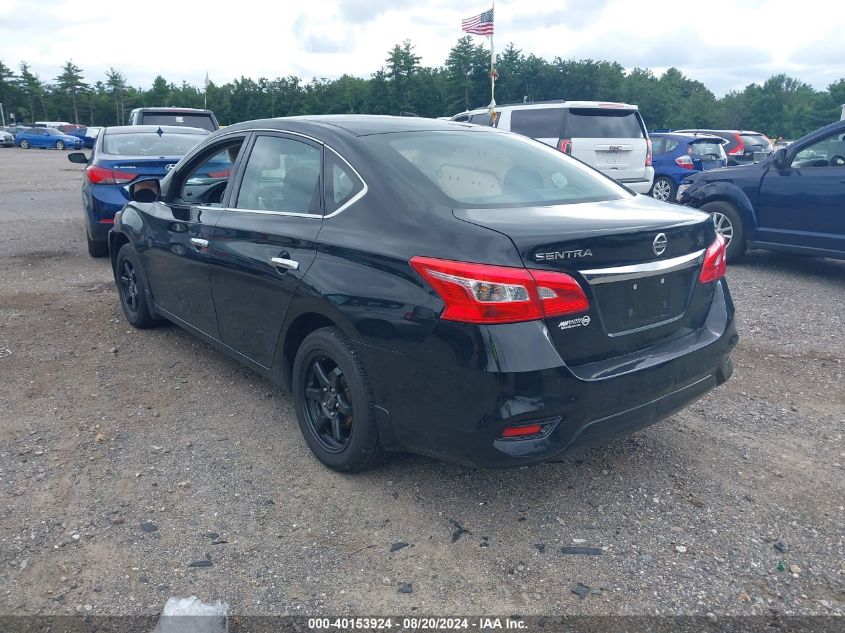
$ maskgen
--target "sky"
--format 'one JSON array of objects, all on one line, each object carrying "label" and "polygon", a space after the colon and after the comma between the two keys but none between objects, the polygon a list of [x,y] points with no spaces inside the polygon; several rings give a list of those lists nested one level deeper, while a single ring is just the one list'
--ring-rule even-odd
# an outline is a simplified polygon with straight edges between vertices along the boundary
[{"label": "sky", "polygon": [[[170,0],[135,3],[94,0],[0,0],[0,60],[15,70],[23,59],[44,81],[52,81],[68,58],[83,69],[88,84],[104,79],[104,71],[111,66],[125,73],[130,85],[148,87],[159,73],[171,82],[201,85],[206,74],[218,85],[242,76],[254,78],[287,76],[336,78],[346,73],[366,77],[384,65],[387,52],[396,44],[410,38],[423,65],[440,66],[461,34],[460,21],[490,8],[491,0],[392,0],[381,2],[367,0],[227,1]],[[675,0],[499,0],[495,5],[496,51],[512,41],[518,49],[550,60],[555,57],[617,61],[628,70],[647,66],[657,74],[674,65],[692,79],[700,80],[718,96],[784,71],[820,90],[845,74],[845,13],[839,0],[707,0],[698,3]],[[488,38],[476,36],[476,41],[488,47]]]}]

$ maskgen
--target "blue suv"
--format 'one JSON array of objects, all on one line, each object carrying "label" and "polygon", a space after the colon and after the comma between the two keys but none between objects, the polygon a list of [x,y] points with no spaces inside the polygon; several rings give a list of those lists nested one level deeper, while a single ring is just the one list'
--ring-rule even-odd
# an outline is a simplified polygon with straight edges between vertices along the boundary
[{"label": "blue suv", "polygon": [[649,193],[655,199],[668,202],[675,202],[677,190],[682,181],[692,173],[727,166],[727,158],[723,146],[725,141],[718,136],[688,133],[650,133],[653,149],[654,182]]},{"label": "blue suv", "polygon": [[845,120],[822,128],[778,150],[764,161],[697,174],[684,179],[678,191],[677,200],[711,214],[717,230],[727,240],[727,257],[729,261],[740,256],[749,248],[762,248],[808,255],[845,259]]}]

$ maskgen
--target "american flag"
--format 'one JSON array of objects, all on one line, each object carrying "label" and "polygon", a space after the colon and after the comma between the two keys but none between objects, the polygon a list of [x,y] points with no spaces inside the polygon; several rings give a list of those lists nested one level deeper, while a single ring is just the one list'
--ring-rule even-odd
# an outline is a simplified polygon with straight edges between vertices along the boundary
[{"label": "american flag", "polygon": [[491,9],[471,18],[462,20],[462,31],[474,34],[483,35],[492,35],[494,31],[494,24],[493,9]]}]

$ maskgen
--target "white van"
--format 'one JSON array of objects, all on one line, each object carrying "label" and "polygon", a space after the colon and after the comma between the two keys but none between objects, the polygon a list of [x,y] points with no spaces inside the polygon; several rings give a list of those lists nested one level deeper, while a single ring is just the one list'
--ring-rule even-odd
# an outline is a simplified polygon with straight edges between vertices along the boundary
[{"label": "white van", "polygon": [[[586,101],[550,101],[497,106],[494,125],[499,128],[529,136],[582,160],[638,193],[647,194],[651,188],[654,176],[651,146],[646,127],[636,105],[621,103]],[[455,115],[451,120],[483,125],[491,125],[491,111],[485,107]]]}]

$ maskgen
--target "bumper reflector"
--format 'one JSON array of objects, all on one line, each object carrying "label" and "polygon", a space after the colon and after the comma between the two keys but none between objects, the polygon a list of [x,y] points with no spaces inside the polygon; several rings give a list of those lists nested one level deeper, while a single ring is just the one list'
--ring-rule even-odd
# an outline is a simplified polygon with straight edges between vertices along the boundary
[{"label": "bumper reflector", "polygon": [[531,425],[504,427],[502,434],[502,437],[508,438],[525,437],[540,434],[543,430],[543,426],[540,424],[529,424]]}]

